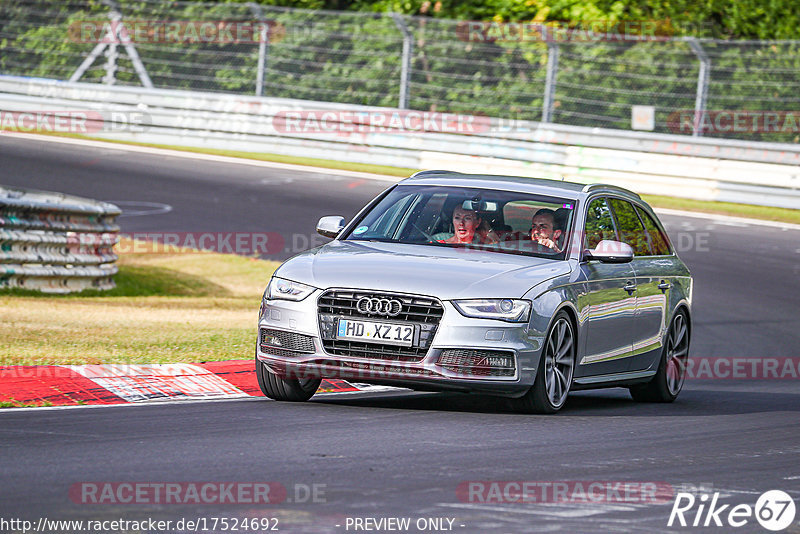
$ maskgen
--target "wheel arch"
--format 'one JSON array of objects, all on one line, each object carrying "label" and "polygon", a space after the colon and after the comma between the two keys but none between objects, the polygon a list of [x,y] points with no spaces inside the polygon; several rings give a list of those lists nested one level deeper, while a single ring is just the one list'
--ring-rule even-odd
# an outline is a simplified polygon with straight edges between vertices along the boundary
[{"label": "wheel arch", "polygon": [[[579,330],[578,315],[573,303],[569,301],[564,301],[554,310],[550,319],[545,335],[550,332],[556,318],[560,312],[564,311],[568,318],[572,327],[573,331],[575,358],[575,364],[580,361],[581,355],[581,338]],[[544,352],[544,344],[541,353],[542,355]]]},{"label": "wheel arch", "polygon": [[692,328],[692,319],[691,308],[686,300],[681,300],[676,304],[671,313],[667,324],[671,324],[672,321],[678,312],[682,311],[685,313],[688,320],[687,325],[688,332],[691,340]]},{"label": "wheel arch", "polygon": [[[571,302],[567,301],[567,302],[562,303],[562,305],[556,309],[553,315],[553,319],[557,315],[562,311],[565,311],[569,318],[572,325],[575,337],[577,338],[578,334],[578,315],[576,310]],[[576,343],[576,348],[578,346]],[[552,319],[551,322],[552,325]]]},{"label": "wheel arch", "polygon": [[[575,303],[575,295],[567,291],[567,287],[560,287],[555,290],[542,293],[533,299],[533,307],[530,327],[532,331],[544,338],[551,329],[558,314],[563,310],[570,321],[575,339],[576,361],[580,361],[582,353],[581,341],[584,337],[580,334],[581,330],[580,316]],[[543,342],[539,355],[543,354],[544,346]],[[546,295],[555,298],[544,299]]]}]

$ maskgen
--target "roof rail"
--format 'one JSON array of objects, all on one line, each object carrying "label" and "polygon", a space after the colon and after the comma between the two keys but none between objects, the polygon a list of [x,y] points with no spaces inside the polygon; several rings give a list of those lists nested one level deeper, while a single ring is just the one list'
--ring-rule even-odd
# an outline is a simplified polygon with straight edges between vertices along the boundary
[{"label": "roof rail", "polygon": [[464,174],[459,172],[447,170],[422,170],[413,174],[408,178],[414,178],[434,174],[452,174],[459,175]]},{"label": "roof rail", "polygon": [[591,183],[593,184],[588,184],[583,187],[582,192],[588,193],[597,190],[608,190],[620,192],[630,195],[636,198],[641,199],[640,195],[632,191],[625,188],[613,185],[600,183]]}]

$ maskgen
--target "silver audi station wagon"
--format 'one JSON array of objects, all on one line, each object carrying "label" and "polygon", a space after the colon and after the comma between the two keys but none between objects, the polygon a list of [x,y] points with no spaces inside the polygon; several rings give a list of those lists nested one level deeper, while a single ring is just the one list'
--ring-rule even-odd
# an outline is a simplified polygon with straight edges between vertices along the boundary
[{"label": "silver audi station wagon", "polygon": [[262,297],[256,355],[256,373],[263,394],[276,400],[303,401],[315,394],[322,378],[343,378],[354,382],[398,386],[416,390],[472,392],[509,397],[519,411],[553,413],[563,407],[570,390],[625,386],[636,401],[671,402],[679,395],[685,379],[691,329],[692,280],[688,269],[677,255],[653,210],[635,193],[615,186],[503,176],[474,175],[443,171],[421,171],[389,188],[366,206],[348,223],[340,216],[322,217],[316,231],[334,240],[289,259],[276,270]]}]

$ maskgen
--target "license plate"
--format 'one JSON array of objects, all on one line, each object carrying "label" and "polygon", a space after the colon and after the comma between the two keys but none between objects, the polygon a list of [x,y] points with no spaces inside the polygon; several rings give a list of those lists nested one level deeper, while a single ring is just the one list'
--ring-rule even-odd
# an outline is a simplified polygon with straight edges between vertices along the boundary
[{"label": "license plate", "polygon": [[413,342],[414,326],[401,324],[355,320],[349,319],[339,319],[337,331],[337,339],[350,340],[406,346],[412,346]]}]

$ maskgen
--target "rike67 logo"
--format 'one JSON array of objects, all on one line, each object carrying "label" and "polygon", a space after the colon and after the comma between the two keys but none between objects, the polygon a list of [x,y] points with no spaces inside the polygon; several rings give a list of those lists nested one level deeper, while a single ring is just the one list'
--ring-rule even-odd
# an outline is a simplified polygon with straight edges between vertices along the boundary
[{"label": "rike67 logo", "polygon": [[667,526],[694,527],[719,527],[726,526],[737,528],[750,524],[753,518],[764,528],[771,531],[780,531],[789,527],[794,521],[796,510],[792,497],[782,490],[770,490],[759,496],[754,506],[745,503],[732,506],[728,504],[718,505],[720,495],[718,491],[711,495],[704,493],[698,497],[690,493],[679,492],[676,496],[669,518]]}]

